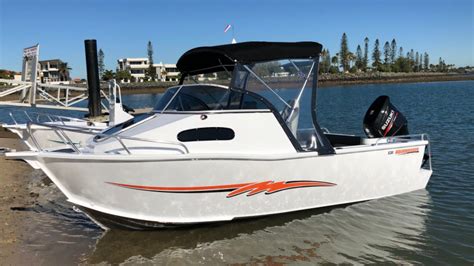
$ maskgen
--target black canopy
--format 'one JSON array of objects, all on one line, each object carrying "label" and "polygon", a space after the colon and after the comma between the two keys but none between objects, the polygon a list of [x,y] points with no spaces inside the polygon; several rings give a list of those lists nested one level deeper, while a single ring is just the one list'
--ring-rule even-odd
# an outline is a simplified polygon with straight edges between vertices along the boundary
[{"label": "black canopy", "polygon": [[314,42],[242,42],[242,43],[205,47],[200,47],[189,50],[181,56],[177,63],[177,67],[182,73],[189,74],[200,74],[220,71],[224,70],[222,66],[223,64],[229,72],[232,70],[235,63],[237,62],[245,64],[282,59],[300,59],[313,58],[319,56],[322,48],[321,44]]}]

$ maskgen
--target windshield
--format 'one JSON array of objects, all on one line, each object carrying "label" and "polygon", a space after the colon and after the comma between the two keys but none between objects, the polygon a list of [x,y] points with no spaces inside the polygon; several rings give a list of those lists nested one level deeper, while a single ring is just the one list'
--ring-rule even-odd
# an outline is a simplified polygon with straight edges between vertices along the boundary
[{"label": "windshield", "polygon": [[313,84],[313,71],[316,61],[308,59],[304,60],[296,60],[288,59],[286,60],[279,60],[257,63],[249,65],[240,65],[236,70],[233,87],[241,90],[248,91],[261,96],[273,106],[296,137],[298,128],[312,127],[311,106],[311,88]]}]

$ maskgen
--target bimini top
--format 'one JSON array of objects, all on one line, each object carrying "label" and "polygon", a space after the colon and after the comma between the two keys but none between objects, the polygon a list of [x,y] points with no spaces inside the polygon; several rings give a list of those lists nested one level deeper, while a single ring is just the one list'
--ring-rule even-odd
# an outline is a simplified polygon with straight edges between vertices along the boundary
[{"label": "bimini top", "polygon": [[236,62],[245,64],[282,59],[304,59],[318,57],[322,49],[322,45],[316,42],[243,42],[241,43],[195,48],[188,51],[181,56],[177,63],[177,67],[179,71],[185,74],[201,74],[222,71],[226,70],[231,71]]}]

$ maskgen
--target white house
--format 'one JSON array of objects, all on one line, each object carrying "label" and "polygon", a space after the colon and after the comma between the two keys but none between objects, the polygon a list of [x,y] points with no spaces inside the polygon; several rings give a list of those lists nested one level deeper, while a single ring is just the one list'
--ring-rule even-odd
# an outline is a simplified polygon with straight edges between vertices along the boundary
[{"label": "white house", "polygon": [[[68,69],[61,70],[61,65],[66,64],[62,60],[58,59],[53,59],[51,60],[45,60],[39,61],[39,78],[42,83],[59,84],[65,84],[69,83],[70,78]],[[60,72],[63,71],[63,73]]]},{"label": "white house", "polygon": [[[127,71],[134,77],[137,82],[142,82],[145,80],[146,74],[145,74],[149,67],[149,63],[148,58],[124,58],[116,60],[118,64],[117,71]],[[175,64],[165,64],[161,62],[158,64],[152,64],[156,69],[157,76],[157,80],[162,81],[178,81],[179,77],[179,72]]]}]

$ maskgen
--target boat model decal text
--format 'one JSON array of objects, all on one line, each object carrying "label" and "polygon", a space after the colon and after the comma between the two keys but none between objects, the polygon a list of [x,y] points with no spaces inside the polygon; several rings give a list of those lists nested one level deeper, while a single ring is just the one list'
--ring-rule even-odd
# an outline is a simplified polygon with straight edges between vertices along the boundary
[{"label": "boat model decal text", "polygon": [[223,185],[207,186],[183,187],[168,187],[148,186],[125,184],[110,182],[106,182],[106,183],[126,188],[146,191],[170,193],[195,193],[218,192],[231,192],[227,195],[227,199],[247,192],[247,196],[251,196],[263,192],[266,194],[270,194],[290,189],[309,187],[322,187],[335,186],[336,184],[328,182],[318,181],[281,181],[277,182],[271,181],[267,181],[255,183],[247,183]]}]

